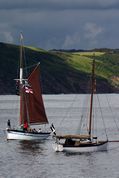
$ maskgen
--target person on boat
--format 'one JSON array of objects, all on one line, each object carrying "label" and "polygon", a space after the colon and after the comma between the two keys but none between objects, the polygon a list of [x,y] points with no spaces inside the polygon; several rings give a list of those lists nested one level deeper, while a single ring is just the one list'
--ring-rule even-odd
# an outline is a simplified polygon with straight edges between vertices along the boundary
[{"label": "person on boat", "polygon": [[72,147],[75,143],[75,141],[70,138],[66,138],[65,143],[65,145],[72,145]]},{"label": "person on boat", "polygon": [[23,129],[24,131],[28,131],[28,122],[26,120],[24,123]]},{"label": "person on boat", "polygon": [[7,122],[8,129],[12,128],[11,127],[11,124],[9,119]]}]

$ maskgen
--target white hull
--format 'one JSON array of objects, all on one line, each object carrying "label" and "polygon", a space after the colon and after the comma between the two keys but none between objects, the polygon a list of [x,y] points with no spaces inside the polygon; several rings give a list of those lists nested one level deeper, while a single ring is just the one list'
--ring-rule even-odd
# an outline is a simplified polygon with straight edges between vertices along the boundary
[{"label": "white hull", "polygon": [[43,140],[47,139],[50,135],[50,133],[49,132],[41,133],[34,133],[26,132],[12,131],[7,130],[6,132],[7,134],[7,140]]},{"label": "white hull", "polygon": [[106,151],[108,146],[108,142],[105,142],[104,144],[96,146],[92,146],[82,147],[71,147],[73,146],[69,147],[70,146],[66,147],[65,145],[65,147],[61,144],[57,143],[53,144],[53,148],[56,152],[60,152],[64,151],[69,152],[78,152],[76,153],[90,152],[102,151]]}]

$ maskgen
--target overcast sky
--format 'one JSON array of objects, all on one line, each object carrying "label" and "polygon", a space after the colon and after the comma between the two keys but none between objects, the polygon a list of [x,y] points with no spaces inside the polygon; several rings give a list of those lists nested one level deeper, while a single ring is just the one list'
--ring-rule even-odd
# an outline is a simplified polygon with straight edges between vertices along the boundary
[{"label": "overcast sky", "polygon": [[101,48],[105,47],[110,48],[119,48],[119,0],[0,0],[0,42],[19,44],[19,35],[21,31],[23,32],[25,45],[29,45],[46,49],[53,49],[51,48],[60,49],[84,49]]}]

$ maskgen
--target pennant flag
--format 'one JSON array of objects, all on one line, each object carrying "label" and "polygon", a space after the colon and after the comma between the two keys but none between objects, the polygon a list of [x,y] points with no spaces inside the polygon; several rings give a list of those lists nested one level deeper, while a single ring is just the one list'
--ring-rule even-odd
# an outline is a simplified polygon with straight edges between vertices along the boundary
[{"label": "pennant flag", "polygon": [[56,135],[56,131],[54,126],[55,125],[51,124],[50,128],[53,134]]}]

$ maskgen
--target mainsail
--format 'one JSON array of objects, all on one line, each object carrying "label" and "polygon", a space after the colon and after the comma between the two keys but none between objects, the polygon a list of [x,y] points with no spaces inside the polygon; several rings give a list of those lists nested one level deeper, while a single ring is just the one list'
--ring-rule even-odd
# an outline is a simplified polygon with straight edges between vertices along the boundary
[{"label": "mainsail", "polygon": [[24,124],[26,120],[29,124],[44,124],[48,123],[48,120],[46,115],[43,101],[42,96],[41,88],[40,83],[40,72],[39,63],[31,73],[28,78],[28,79],[25,84],[21,86],[20,103],[20,125]]}]

